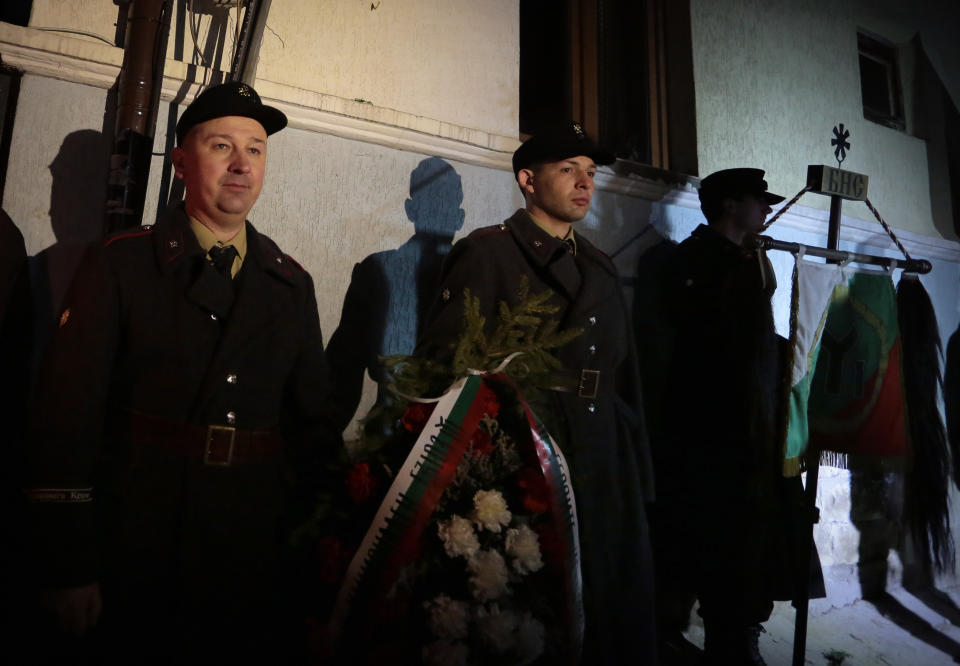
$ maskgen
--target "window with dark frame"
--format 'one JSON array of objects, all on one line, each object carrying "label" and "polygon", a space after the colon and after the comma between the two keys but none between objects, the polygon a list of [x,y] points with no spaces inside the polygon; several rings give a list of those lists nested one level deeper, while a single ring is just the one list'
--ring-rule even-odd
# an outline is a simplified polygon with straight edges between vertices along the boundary
[{"label": "window with dark frame", "polygon": [[[660,169],[696,175],[695,116],[689,10],[687,3],[672,3],[667,0],[520,0],[520,135],[523,140],[542,125],[580,120],[587,132],[623,160]],[[672,123],[681,128],[672,137],[668,131]]]},{"label": "window with dark frame", "polygon": [[862,99],[865,119],[899,130],[905,130],[905,120],[896,46],[877,36],[858,29],[859,64]]}]

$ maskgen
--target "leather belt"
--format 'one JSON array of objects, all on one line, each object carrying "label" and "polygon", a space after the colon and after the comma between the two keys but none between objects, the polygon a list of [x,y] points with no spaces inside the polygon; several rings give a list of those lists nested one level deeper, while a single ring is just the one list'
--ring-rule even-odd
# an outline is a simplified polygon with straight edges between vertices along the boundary
[{"label": "leather belt", "polygon": [[612,393],[614,389],[613,382],[609,375],[593,369],[582,369],[578,371],[569,370],[563,371],[555,371],[550,374],[550,390],[574,394],[579,397],[591,399],[603,394]]},{"label": "leather belt", "polygon": [[276,457],[283,448],[283,441],[276,429],[242,430],[230,426],[210,425],[206,426],[173,422],[146,414],[128,411],[129,435],[135,444],[155,446],[173,453],[202,461],[205,465],[226,467],[236,463],[255,463],[268,461]]}]

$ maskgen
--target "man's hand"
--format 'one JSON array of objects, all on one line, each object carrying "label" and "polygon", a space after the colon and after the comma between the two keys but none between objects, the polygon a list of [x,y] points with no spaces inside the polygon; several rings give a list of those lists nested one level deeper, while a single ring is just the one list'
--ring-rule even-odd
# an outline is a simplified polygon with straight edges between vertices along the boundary
[{"label": "man's hand", "polygon": [[57,624],[61,631],[80,637],[96,625],[100,615],[102,605],[100,591],[98,582],[82,586],[50,591],[47,600],[47,605],[54,614]]}]

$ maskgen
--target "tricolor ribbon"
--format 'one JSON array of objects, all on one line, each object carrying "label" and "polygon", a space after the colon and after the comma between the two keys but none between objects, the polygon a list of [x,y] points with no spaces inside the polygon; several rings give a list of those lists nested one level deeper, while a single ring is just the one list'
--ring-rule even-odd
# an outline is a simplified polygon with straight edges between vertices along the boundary
[{"label": "tricolor ribbon", "polygon": [[576,505],[567,464],[560,450],[508,376],[501,372],[506,362],[492,373],[472,374],[458,380],[438,400],[430,418],[394,479],[346,572],[328,626],[328,639],[333,646],[349,620],[352,610],[387,593],[400,576],[403,568],[418,558],[424,532],[430,525],[438,502],[450,484],[491,399],[497,397],[488,384],[496,382],[512,386],[523,410],[531,435],[540,469],[549,490],[552,525],[564,548],[564,592],[566,599],[571,654],[579,655],[583,633],[582,583]]}]

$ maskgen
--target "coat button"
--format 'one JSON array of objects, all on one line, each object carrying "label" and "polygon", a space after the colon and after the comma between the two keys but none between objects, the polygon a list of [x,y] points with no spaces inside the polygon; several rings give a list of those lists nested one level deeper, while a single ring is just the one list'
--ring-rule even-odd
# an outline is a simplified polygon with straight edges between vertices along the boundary
[{"label": "coat button", "polygon": [[534,240],[533,245],[538,248],[540,248],[543,244],[542,242],[538,240]]},{"label": "coat button", "polygon": [[236,416],[235,412],[231,411],[228,411],[226,415],[226,420],[229,425],[235,425],[236,421]]},{"label": "coat button", "polygon": [[596,407],[594,403],[589,403],[587,406],[587,410],[591,413],[595,413],[596,411]]},{"label": "coat button", "polygon": [[227,383],[232,385],[237,384],[237,375],[231,373],[226,376],[226,381]]},{"label": "coat button", "polygon": [[215,313],[210,313],[210,319],[214,321],[217,321],[218,319],[218,315]]},{"label": "coat button", "polygon": [[592,355],[596,354],[597,349],[596,345],[590,345],[588,348],[589,353]]},{"label": "coat button", "polygon": [[592,316],[588,318],[588,321],[591,326],[595,326],[597,323],[597,318],[596,316]]}]

